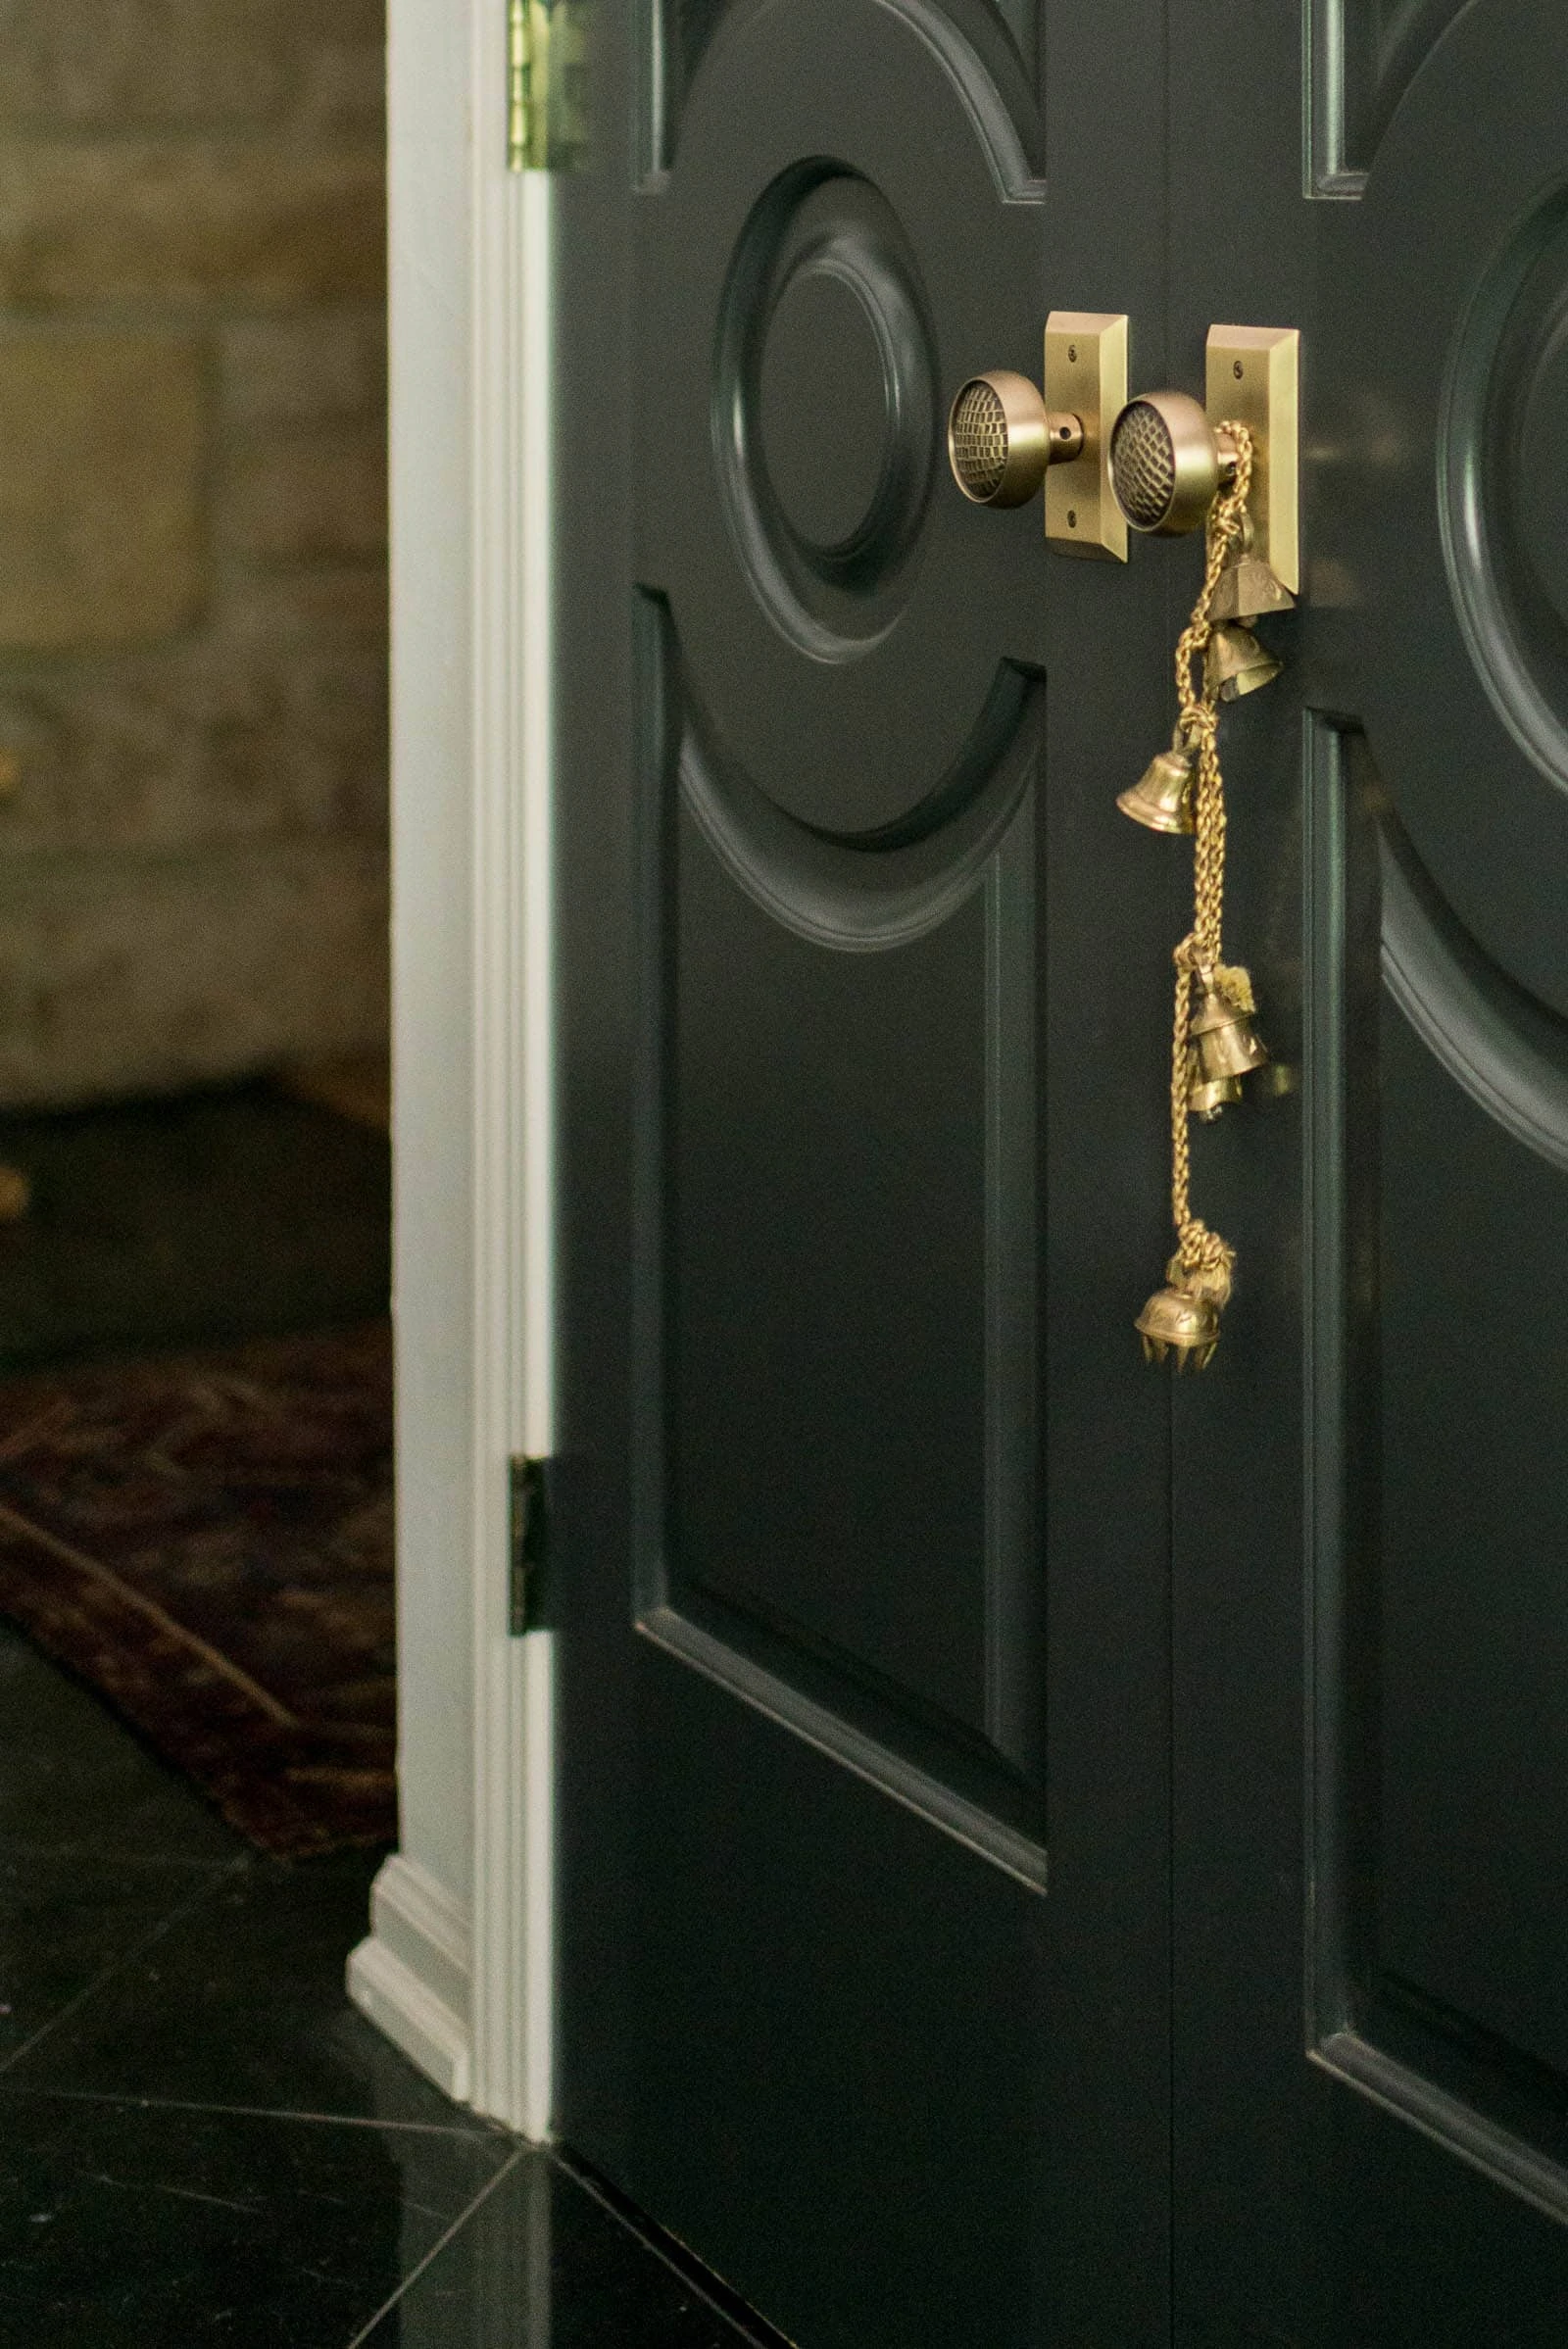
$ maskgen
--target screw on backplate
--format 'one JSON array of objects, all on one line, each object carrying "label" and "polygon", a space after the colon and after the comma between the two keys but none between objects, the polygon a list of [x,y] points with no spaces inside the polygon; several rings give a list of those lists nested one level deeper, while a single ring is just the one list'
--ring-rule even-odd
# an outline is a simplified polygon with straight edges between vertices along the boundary
[{"label": "screw on backplate", "polygon": [[1233,372],[1235,379],[1240,380],[1244,379],[1244,364],[1238,360],[1233,367]]},{"label": "screw on backplate", "polygon": [[1068,348],[1068,357],[1069,363],[1076,364],[1078,357],[1078,350],[1076,344],[1070,344]]},{"label": "screw on backplate", "polygon": [[1075,510],[1069,510],[1066,516],[1067,526],[1070,528],[1076,528],[1077,524],[1077,515]]}]

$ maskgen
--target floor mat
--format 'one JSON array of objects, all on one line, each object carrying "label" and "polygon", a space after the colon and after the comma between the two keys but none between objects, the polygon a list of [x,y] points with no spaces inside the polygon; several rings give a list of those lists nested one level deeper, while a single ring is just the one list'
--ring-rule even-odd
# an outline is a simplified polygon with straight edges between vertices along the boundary
[{"label": "floor mat", "polygon": [[0,1611],[110,1702],[158,1751],[206,1789],[234,1826],[270,1853],[299,1856],[395,1840],[391,1352],[389,1325],[380,1321],[354,1330],[10,1380],[0,1386]]}]

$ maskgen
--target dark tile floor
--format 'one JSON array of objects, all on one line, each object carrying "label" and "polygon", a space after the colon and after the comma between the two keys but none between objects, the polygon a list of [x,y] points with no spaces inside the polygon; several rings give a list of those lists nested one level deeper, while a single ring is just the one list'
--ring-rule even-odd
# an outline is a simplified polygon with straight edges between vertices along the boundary
[{"label": "dark tile floor", "polygon": [[568,2167],[448,2105],[346,2002],[343,1960],[364,1930],[373,1855],[281,1865],[251,1852],[84,1692],[0,1627],[0,2349],[733,2349],[748,2338],[662,2247],[642,2239]]}]

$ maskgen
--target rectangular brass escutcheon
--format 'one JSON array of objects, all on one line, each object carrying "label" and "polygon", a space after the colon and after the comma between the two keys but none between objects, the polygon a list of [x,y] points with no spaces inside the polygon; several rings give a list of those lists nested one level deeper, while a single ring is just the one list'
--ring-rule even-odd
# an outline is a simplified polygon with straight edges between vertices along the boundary
[{"label": "rectangular brass escutcheon", "polygon": [[562,171],[580,169],[586,157],[586,0],[508,0],[508,169],[514,172],[535,170]]},{"label": "rectangular brass escutcheon", "polygon": [[1249,507],[1254,531],[1252,552],[1268,563],[1282,584],[1295,595],[1300,588],[1299,488],[1299,332],[1293,330],[1214,324],[1208,331],[1205,409],[1213,426],[1231,419],[1249,426],[1254,441],[1254,478]]},{"label": "rectangular brass escutcheon", "polygon": [[1050,466],[1045,483],[1046,540],[1059,552],[1092,559],[1127,562],[1128,527],[1111,489],[1108,456],[1109,430],[1128,399],[1128,319],[1126,315],[1052,311],[1045,332],[1044,391],[1047,410],[1076,415],[1083,427],[1083,447],[1077,459]]}]

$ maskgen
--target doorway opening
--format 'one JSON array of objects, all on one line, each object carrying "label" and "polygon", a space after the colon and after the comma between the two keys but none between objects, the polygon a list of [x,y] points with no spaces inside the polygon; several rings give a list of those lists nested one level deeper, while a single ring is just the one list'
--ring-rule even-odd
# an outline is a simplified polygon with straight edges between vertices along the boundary
[{"label": "doorway opening", "polygon": [[7,1520],[0,1605],[11,1625],[90,1686],[268,1849],[302,1852],[393,1835],[390,1475],[383,0],[278,6],[127,0],[84,39],[71,10],[39,0],[0,30],[0,166],[9,189],[0,240],[0,1340]]}]

